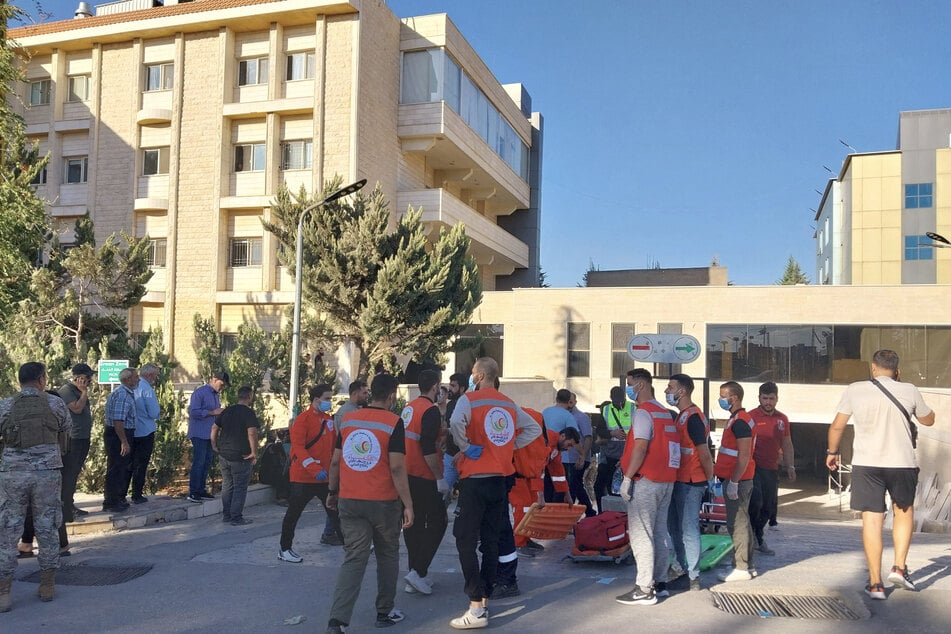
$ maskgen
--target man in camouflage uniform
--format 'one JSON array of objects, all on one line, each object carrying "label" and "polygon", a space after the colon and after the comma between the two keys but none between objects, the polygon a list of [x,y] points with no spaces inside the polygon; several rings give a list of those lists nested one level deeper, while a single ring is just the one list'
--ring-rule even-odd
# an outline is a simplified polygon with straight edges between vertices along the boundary
[{"label": "man in camouflage uniform", "polygon": [[0,465],[0,613],[11,609],[11,586],[16,564],[16,542],[22,531],[28,505],[34,509],[34,524],[39,547],[39,563],[41,574],[39,596],[45,602],[53,599],[56,570],[59,564],[59,548],[58,527],[62,521],[61,492],[61,447],[68,441],[71,419],[62,398],[45,393],[47,378],[45,365],[35,362],[28,362],[19,368],[18,377],[21,387],[21,393],[0,402],[0,431],[4,444]]}]

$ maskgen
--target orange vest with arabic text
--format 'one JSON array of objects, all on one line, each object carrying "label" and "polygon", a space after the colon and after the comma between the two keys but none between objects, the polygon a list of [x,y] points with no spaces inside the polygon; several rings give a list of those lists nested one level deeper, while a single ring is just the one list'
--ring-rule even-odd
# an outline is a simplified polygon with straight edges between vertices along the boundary
[{"label": "orange vest with arabic text", "polygon": [[366,407],[345,415],[338,430],[341,450],[339,493],[339,498],[379,501],[392,501],[399,497],[391,476],[388,454],[389,442],[395,426],[403,424],[400,417],[390,411],[372,407]]},{"label": "orange vest with arabic text", "polygon": [[[649,442],[645,458],[636,475],[640,477],[645,477],[654,482],[675,482],[677,478],[677,470],[680,464],[680,441],[675,422],[670,411],[653,401],[649,401],[638,405],[638,409],[644,411],[650,415],[653,423],[653,437]],[[632,423],[621,462],[622,467],[627,465],[634,448],[634,425],[632,416]]]},{"label": "orange vest with arabic text", "polygon": [[513,455],[516,430],[517,407],[513,401],[495,389],[487,388],[465,393],[461,398],[467,398],[470,404],[471,416],[466,428],[466,436],[470,444],[482,446],[483,451],[480,457],[474,460],[463,455],[458,465],[458,469],[461,478],[477,475],[499,474],[507,477],[514,473]]},{"label": "orange vest with arabic text", "polygon": [[[426,463],[420,443],[422,430],[422,417],[429,409],[437,407],[430,399],[420,396],[406,405],[401,414],[405,430],[406,465],[408,475],[424,479],[436,481],[435,477],[430,466]],[[440,463],[442,462],[442,453],[437,447],[437,452]]]},{"label": "orange vest with arabic text", "polygon": [[699,416],[704,423],[705,436],[709,438],[709,422],[699,408],[694,404],[680,413],[677,419],[677,426],[680,437],[681,461],[677,476],[677,481],[682,482],[695,483],[706,482],[706,477],[698,456],[692,439],[689,434],[687,422],[690,417],[695,414]]},{"label": "orange vest with arabic text", "polygon": [[[721,446],[718,452],[714,469],[715,476],[724,480],[730,480],[738,460],[738,442],[733,430],[734,424],[747,425],[751,431],[755,425],[748,413],[741,409],[732,415],[724,429],[722,435]],[[751,445],[749,462],[739,480],[748,480],[754,478],[755,463],[752,457],[753,449]]]}]

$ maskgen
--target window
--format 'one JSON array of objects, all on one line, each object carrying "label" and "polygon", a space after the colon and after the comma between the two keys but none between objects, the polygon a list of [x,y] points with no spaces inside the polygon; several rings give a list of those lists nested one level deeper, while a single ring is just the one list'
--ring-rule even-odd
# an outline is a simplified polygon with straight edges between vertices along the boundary
[{"label": "window", "polygon": [[235,333],[220,333],[220,353],[224,358],[228,358],[237,349],[238,343],[238,335]]},{"label": "window", "polygon": [[312,166],[312,141],[308,140],[299,140],[297,141],[286,141],[282,143],[282,155],[281,170],[293,170],[310,169]]},{"label": "window", "polygon": [[613,377],[620,377],[626,374],[627,370],[631,369],[633,362],[627,352],[627,345],[630,340],[635,334],[635,324],[631,323],[616,323],[611,325],[612,339],[612,344],[611,348],[612,356],[612,368],[611,372]]},{"label": "window", "polygon": [[921,184],[905,184],[905,209],[930,208],[933,206],[933,183],[923,183]]},{"label": "window", "polygon": [[169,147],[143,149],[143,176],[168,174],[169,170]]},{"label": "window", "polygon": [[586,377],[590,375],[590,323],[567,323],[567,350],[568,354],[567,363],[567,377]]},{"label": "window", "polygon": [[909,261],[916,260],[932,260],[934,251],[931,245],[931,241],[926,235],[911,235],[904,238],[904,259]]},{"label": "window", "polygon": [[67,102],[84,102],[88,100],[89,96],[89,85],[90,77],[86,75],[74,75],[67,78],[68,93],[67,94]]},{"label": "window", "polygon": [[230,257],[229,266],[235,268],[239,267],[260,266],[262,262],[262,238],[232,238],[230,245]]},{"label": "window", "polygon": [[170,63],[159,64],[146,66],[146,91],[154,91],[171,90],[174,77],[174,65]]},{"label": "window", "polygon": [[29,103],[30,106],[45,105],[49,105],[51,92],[51,82],[49,79],[30,82]]},{"label": "window", "polygon": [[64,159],[65,166],[64,175],[64,183],[69,184],[87,183],[88,175],[88,157],[74,157]]},{"label": "window", "polygon": [[146,257],[147,263],[149,267],[158,268],[162,268],[166,266],[166,250],[167,240],[163,238],[161,239],[153,239],[149,240],[148,249]]},{"label": "window", "polygon": [[47,168],[45,165],[33,178],[30,182],[31,185],[45,185],[47,182]]},{"label": "window", "polygon": [[256,143],[254,144],[243,144],[235,146],[235,172],[258,171],[263,171],[265,168],[265,143]]},{"label": "window", "polygon": [[315,53],[289,53],[287,56],[286,80],[291,81],[296,80],[313,79],[315,75]]},{"label": "window", "polygon": [[238,86],[268,84],[268,60],[266,57],[243,60],[239,60],[238,77]]},{"label": "window", "polygon": [[469,374],[476,359],[482,357],[491,357],[498,363],[500,376],[504,376],[503,366],[504,354],[504,324],[470,324],[456,338],[453,344],[453,349],[455,353],[455,363],[454,372]]}]

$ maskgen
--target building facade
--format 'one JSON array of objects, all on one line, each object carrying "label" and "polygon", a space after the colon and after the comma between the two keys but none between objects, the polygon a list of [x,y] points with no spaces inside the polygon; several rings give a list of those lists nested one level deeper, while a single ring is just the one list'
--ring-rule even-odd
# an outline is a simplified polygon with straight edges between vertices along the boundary
[{"label": "building facade", "polygon": [[446,15],[399,19],[380,0],[201,0],[153,7],[151,1],[130,0],[97,7],[96,16],[13,29],[8,35],[31,53],[21,94],[28,133],[51,158],[36,185],[58,227],[61,242],[69,244],[76,219],[89,213],[99,238],[121,230],[150,239],[153,276],[143,301],[129,313],[130,333],[162,326],[170,352],[181,364],[184,380],[196,380],[192,315],[214,316],[225,338],[246,320],[276,331],[293,296],[293,280],[277,260],[277,241],[261,227],[280,185],[314,192],[338,174],[347,183],[363,178],[381,187],[395,213],[422,206],[423,219],[437,235],[440,227],[465,224],[486,290],[538,285],[542,117],[531,110],[531,98],[520,84],[502,86]]}]

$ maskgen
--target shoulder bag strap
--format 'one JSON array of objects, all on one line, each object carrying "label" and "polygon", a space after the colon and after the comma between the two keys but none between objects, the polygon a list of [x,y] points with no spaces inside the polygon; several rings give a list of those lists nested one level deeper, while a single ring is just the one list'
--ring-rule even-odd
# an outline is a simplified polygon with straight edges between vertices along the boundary
[{"label": "shoulder bag strap", "polygon": [[909,426],[911,433],[912,446],[916,449],[917,441],[917,429],[905,407],[898,401],[896,397],[874,378],[870,380],[876,387],[884,393],[887,397],[899,410],[905,418]]},{"label": "shoulder bag strap", "polygon": [[305,450],[309,450],[322,436],[325,432],[327,427],[326,420],[321,420],[321,428],[319,432],[312,440],[308,441],[305,445]]}]

